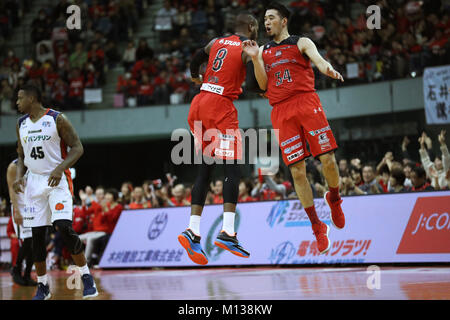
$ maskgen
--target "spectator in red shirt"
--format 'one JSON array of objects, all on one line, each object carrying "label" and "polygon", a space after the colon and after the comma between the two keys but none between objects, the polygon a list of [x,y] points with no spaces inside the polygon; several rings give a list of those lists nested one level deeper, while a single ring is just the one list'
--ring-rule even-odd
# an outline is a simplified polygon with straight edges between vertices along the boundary
[{"label": "spectator in red shirt", "polygon": [[69,93],[67,99],[67,107],[71,109],[81,109],[84,105],[84,79],[80,72],[79,68],[75,68],[72,72],[69,82]]},{"label": "spectator in red shirt", "polygon": [[223,202],[223,181],[219,179],[217,179],[214,183],[214,185],[211,185],[211,188],[213,192],[213,204],[222,204]]},{"label": "spectator in red shirt", "polygon": [[170,200],[174,206],[187,206],[191,204],[185,199],[185,189],[183,185],[181,184],[177,184],[172,190],[172,195],[173,195]]},{"label": "spectator in red shirt", "polygon": [[148,105],[153,103],[152,95],[153,95],[154,90],[154,86],[150,83],[150,79],[147,75],[143,75],[141,83],[139,86],[137,100],[138,106]]},{"label": "spectator in red shirt", "polygon": [[414,192],[425,191],[433,191],[434,189],[426,179],[426,172],[424,168],[422,167],[414,167],[411,172],[410,177],[413,186],[410,190]]},{"label": "spectator in red shirt", "polygon": [[144,193],[142,187],[138,186],[133,190],[132,195],[132,199],[133,199],[129,206],[130,209],[140,209],[151,208],[152,206],[150,200],[148,200],[144,197]]},{"label": "spectator in red shirt", "polygon": [[241,180],[241,181],[239,185],[239,195],[238,202],[249,202],[256,201],[256,199],[250,196],[250,193],[253,188],[252,183],[248,180]]},{"label": "spectator in red shirt", "polygon": [[53,107],[60,108],[64,105],[66,96],[68,91],[68,87],[66,83],[60,78],[58,78],[53,85],[51,91],[51,102],[53,106]]},{"label": "spectator in red shirt", "polygon": [[105,204],[103,207],[103,220],[107,226],[106,234],[94,240],[93,250],[91,257],[91,264],[95,264],[98,263],[109,240],[112,234],[121,214],[123,210],[123,206],[118,202],[119,198],[118,190],[112,188],[107,190],[106,189],[105,200]]}]

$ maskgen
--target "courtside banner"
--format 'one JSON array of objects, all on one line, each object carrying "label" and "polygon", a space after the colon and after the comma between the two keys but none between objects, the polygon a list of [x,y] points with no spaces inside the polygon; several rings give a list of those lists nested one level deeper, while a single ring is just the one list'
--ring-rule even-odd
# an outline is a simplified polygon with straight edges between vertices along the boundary
[{"label": "courtside banner", "polygon": [[[251,254],[249,258],[240,258],[214,245],[214,241],[222,226],[222,205],[205,206],[200,228],[202,238],[201,244],[209,259],[208,265],[250,265],[305,264],[368,263],[423,262],[450,262],[450,191],[394,194],[345,197],[342,205],[346,218],[346,227],[341,230],[335,229],[330,223],[330,211],[323,199],[314,199],[316,210],[320,219],[330,225],[330,233],[331,249],[325,254],[319,256],[315,239],[306,213],[298,200],[239,203],[237,207],[236,226],[239,241]],[[179,266],[195,266],[177,240],[178,236],[189,224],[190,207],[176,207],[123,211],[100,262],[100,268],[111,268]]]}]

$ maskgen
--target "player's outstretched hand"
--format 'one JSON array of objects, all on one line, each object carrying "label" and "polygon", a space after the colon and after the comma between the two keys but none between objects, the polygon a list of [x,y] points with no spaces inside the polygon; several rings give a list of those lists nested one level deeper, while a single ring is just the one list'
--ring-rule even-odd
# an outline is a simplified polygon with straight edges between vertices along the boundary
[{"label": "player's outstretched hand", "polygon": [[446,130],[441,130],[440,134],[438,136],[438,141],[439,141],[441,145],[445,145],[445,138]]},{"label": "player's outstretched hand", "polygon": [[252,40],[246,40],[242,42],[242,47],[243,51],[247,54],[252,58],[254,58],[258,57],[259,53],[259,47],[256,41]]},{"label": "player's outstretched hand", "polygon": [[64,170],[62,169],[59,166],[55,168],[50,175],[48,181],[48,186],[53,187],[54,187],[58,186],[62,177]]},{"label": "player's outstretched hand", "polygon": [[338,80],[342,80],[340,81],[344,82],[344,80],[341,74],[332,68],[329,68],[328,66],[327,71],[327,75],[332,78]]},{"label": "player's outstretched hand", "polygon": [[191,81],[192,81],[197,84],[200,85],[203,83],[202,75],[198,75],[200,76],[197,78],[192,78],[191,76]]},{"label": "player's outstretched hand", "polygon": [[25,182],[24,178],[21,178],[17,180],[13,183],[13,190],[17,193],[19,193],[23,192],[23,187],[25,186]]}]

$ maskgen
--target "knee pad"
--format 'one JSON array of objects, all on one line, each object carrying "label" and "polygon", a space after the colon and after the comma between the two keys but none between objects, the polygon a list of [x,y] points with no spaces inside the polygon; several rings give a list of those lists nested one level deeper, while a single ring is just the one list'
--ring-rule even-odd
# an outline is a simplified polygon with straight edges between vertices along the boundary
[{"label": "knee pad", "polygon": [[47,253],[46,250],[46,244],[45,242],[46,238],[47,226],[42,226],[40,227],[32,227],[32,251],[33,261],[38,262],[42,262],[46,260]]},{"label": "knee pad", "polygon": [[223,185],[223,198],[224,203],[232,203],[236,204],[238,200],[239,192],[239,186],[241,174],[239,164],[235,163],[231,164],[224,164],[224,169],[225,177]]},{"label": "knee pad", "polygon": [[81,241],[77,233],[73,229],[71,220],[56,220],[53,224],[55,228],[57,228],[62,238],[65,245],[71,254],[76,255],[83,251],[83,246]]}]

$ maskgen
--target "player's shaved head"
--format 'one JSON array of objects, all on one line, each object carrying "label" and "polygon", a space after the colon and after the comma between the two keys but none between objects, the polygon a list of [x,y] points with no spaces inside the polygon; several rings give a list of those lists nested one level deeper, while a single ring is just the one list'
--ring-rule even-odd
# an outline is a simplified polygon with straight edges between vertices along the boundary
[{"label": "player's shaved head", "polygon": [[249,39],[255,40],[257,35],[258,27],[258,22],[256,18],[251,14],[247,12],[241,12],[241,13],[237,15],[235,22],[235,33],[239,32],[244,34],[248,36]]}]

